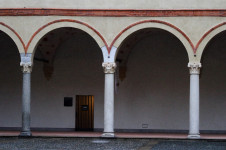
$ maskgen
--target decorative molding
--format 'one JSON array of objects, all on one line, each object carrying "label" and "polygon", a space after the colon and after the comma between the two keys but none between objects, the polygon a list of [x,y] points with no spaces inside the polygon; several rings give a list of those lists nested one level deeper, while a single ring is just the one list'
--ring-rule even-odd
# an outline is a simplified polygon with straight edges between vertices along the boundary
[{"label": "decorative molding", "polygon": [[179,32],[187,39],[193,50],[195,53],[195,48],[192,42],[189,38],[182,30],[175,26],[167,22],[162,21],[158,20],[145,20],[134,23],[128,26],[124,29],[115,37],[110,45],[111,46],[109,46],[104,38],[101,34],[100,32],[99,32],[91,26],[86,23],[77,20],[67,19],[59,19],[61,20],[56,20],[48,23],[39,28],[31,37],[26,46],[25,47],[25,53],[27,53],[29,47],[32,41],[37,34],[45,28],[50,25],[60,22],[72,22],[84,25],[86,26],[95,32],[101,39],[105,45],[108,51],[108,55],[114,47],[114,44],[119,37],[126,31],[131,28],[137,25],[144,23],[148,23],[150,22],[162,24],[166,25],[178,31]]},{"label": "decorative molding", "polygon": [[185,33],[180,29],[172,24],[169,23],[164,21],[156,20],[142,20],[144,21],[140,21],[132,24],[128,26],[124,29],[116,36],[111,44],[109,49],[111,49],[114,44],[116,41],[124,32],[133,27],[140,24],[152,22],[155,23],[163,24],[172,28],[176,30],[181,33],[184,37],[188,41],[192,48],[194,53],[195,53],[195,49],[194,45],[190,39],[186,34],[187,33]]},{"label": "decorative molding", "polygon": [[[43,8],[0,8],[0,16],[91,16],[114,17],[176,17],[185,16],[190,17],[194,16],[213,17],[226,17],[226,9],[187,9],[169,10],[163,9],[165,10],[154,10],[122,9],[69,9]],[[60,19],[62,20],[57,20],[49,23],[43,26],[36,31],[32,36],[26,46],[21,37],[14,29],[2,22],[0,24],[4,26],[13,32],[19,39],[23,46],[26,53],[29,46],[31,42],[38,32],[39,32],[44,28],[49,25],[57,22],[61,22],[66,21],[79,23],[84,25],[91,29],[100,36],[107,48],[109,55],[111,50],[116,40],[120,37],[123,32],[136,25],[141,23],[155,21],[153,20],[147,20],[132,24],[120,32],[114,39],[110,46],[108,46],[103,36],[96,30],[91,26],[85,23],[79,21],[68,19]],[[226,24],[226,21],[220,24],[215,26],[205,33],[195,46],[184,32],[183,32],[178,28],[173,25],[163,21],[155,20],[156,22],[164,24],[174,28],[180,32],[188,41],[192,47],[195,54],[200,44],[204,40],[206,36],[219,27]]]},{"label": "decorative molding", "polygon": [[[20,41],[23,46],[24,50],[25,49],[25,45],[21,37],[13,28],[6,24],[2,22],[0,22],[0,25],[4,26],[10,30],[18,37]],[[3,32],[4,32],[4,31],[3,30]]]},{"label": "decorative molding", "polygon": [[221,17],[226,17],[226,9],[176,9],[172,10],[168,9],[157,10],[153,9],[69,9],[49,8],[4,8],[0,9],[0,16],[93,16],[114,17],[168,17],[189,16],[202,16]]},{"label": "decorative molding", "polygon": [[116,63],[111,63],[113,62],[109,63],[111,62],[106,62],[102,63],[102,66],[104,70],[104,73],[111,74],[115,73],[116,67],[117,67]]},{"label": "decorative molding", "polygon": [[188,67],[189,67],[190,74],[200,74],[201,63],[188,63]]},{"label": "decorative molding", "polygon": [[222,22],[224,23],[221,23],[213,27],[204,34],[198,42],[195,48],[195,51],[194,52],[196,53],[199,46],[202,42],[207,36],[208,35],[213,31],[218,28],[226,24],[226,22]]},{"label": "decorative molding", "polygon": [[[76,20],[68,19],[59,19],[61,20],[56,20],[48,23],[39,28],[31,37],[29,41],[26,46],[25,51],[26,54],[28,50],[28,48],[30,45],[35,36],[42,30],[48,26],[56,23],[63,22],[68,22],[77,23],[85,26],[94,31],[101,39],[106,46],[107,46],[107,43],[104,38],[100,33],[101,32],[99,32],[91,26],[86,23]],[[109,54],[110,52],[110,51],[108,47],[107,47]]]}]

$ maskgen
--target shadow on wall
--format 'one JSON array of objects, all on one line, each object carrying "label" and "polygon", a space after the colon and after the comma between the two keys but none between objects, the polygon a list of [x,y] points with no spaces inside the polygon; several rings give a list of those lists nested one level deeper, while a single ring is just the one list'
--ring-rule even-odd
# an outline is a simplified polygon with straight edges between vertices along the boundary
[{"label": "shadow on wall", "polygon": [[226,44],[226,31],[224,31],[215,36],[208,44],[205,49],[202,58],[202,66],[200,80],[200,129],[203,130],[226,130],[225,123],[226,125],[226,115],[225,117],[226,109],[225,111],[226,103],[226,77],[225,79],[226,73],[226,48],[225,50]]},{"label": "shadow on wall", "polygon": [[123,129],[144,129],[177,130],[187,130],[189,125],[188,121],[189,113],[189,72],[187,66],[188,62],[188,58],[186,50],[181,42],[173,35],[166,31],[158,29],[144,29],[134,33],[123,42],[118,53],[117,59],[119,66],[126,67],[126,77],[122,80],[118,79],[119,85],[117,88],[117,92],[115,100],[115,116],[116,128]]},{"label": "shadow on wall", "polygon": [[0,66],[1,70],[0,77],[1,84],[0,85],[0,127],[21,127],[21,106],[22,84],[22,73],[20,67],[20,55],[18,50],[15,44],[11,38],[6,34],[4,32],[0,31],[0,47],[1,51],[0,60]]},{"label": "shadow on wall", "polygon": [[[72,28],[61,28],[52,31],[42,38],[37,48],[35,55],[34,67],[32,74],[32,88],[31,127],[36,128],[50,128],[71,129],[75,129],[75,95],[94,95],[95,102],[94,107],[94,128],[103,128],[103,101],[104,79],[104,75],[102,67],[102,63],[103,59],[101,50],[95,41],[86,33],[80,30]],[[73,97],[73,107],[64,107],[64,97]]]}]

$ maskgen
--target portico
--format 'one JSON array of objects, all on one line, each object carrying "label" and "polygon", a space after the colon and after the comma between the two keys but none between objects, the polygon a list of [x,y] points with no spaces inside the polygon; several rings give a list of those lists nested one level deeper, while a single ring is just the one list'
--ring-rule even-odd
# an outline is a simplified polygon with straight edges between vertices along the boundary
[{"label": "portico", "polygon": [[[157,1],[147,5],[136,2],[127,2],[125,6],[121,3],[116,5],[112,0],[102,5],[89,1],[89,5],[82,2],[77,6],[74,1],[70,1],[65,4],[53,4],[48,1],[35,5],[39,8],[33,8],[33,3],[22,1],[17,4],[9,1],[1,5],[0,12],[0,42],[1,56],[0,65],[3,69],[0,78],[0,130],[20,130],[20,136],[32,136],[32,131],[69,131],[74,132],[79,121],[81,126],[89,122],[94,126],[90,129],[101,134],[100,137],[116,137],[118,132],[141,132],[152,133],[156,132],[186,134],[186,138],[193,139],[200,139],[203,133],[226,133],[225,105],[225,92],[226,87],[224,83],[225,57],[224,59],[226,20],[224,4],[217,2],[205,2],[201,5],[195,2],[188,5],[184,2],[175,0],[171,3],[166,2],[160,5]],[[78,109],[88,121],[77,120]],[[86,97],[92,97],[93,103],[89,107]],[[92,111],[94,115],[85,115],[87,111]],[[82,102],[78,105],[78,96]]]}]

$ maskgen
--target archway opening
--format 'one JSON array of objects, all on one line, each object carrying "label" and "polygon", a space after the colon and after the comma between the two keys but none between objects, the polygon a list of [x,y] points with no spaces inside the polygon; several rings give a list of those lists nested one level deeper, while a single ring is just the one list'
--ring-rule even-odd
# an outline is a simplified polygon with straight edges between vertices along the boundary
[{"label": "archway opening", "polygon": [[124,131],[128,131],[135,132],[139,131],[150,132],[154,131],[161,132],[184,132],[188,129],[189,121],[189,74],[187,66],[188,62],[188,56],[185,48],[178,38],[177,38],[172,34],[164,30],[156,28],[147,28],[135,32],[125,39],[119,48],[116,60],[118,64],[118,69],[116,73],[116,87],[115,110],[115,128]]},{"label": "archway opening", "polygon": [[200,78],[200,130],[202,130],[206,132],[217,132],[221,133],[226,131],[226,126],[225,128],[226,120],[226,115],[225,117],[226,109],[225,111],[226,103],[226,77],[225,79],[226,73],[226,55],[225,51],[226,43],[226,31],[223,31],[215,36],[207,45],[204,50],[202,58],[202,66]]},{"label": "archway opening", "polygon": [[65,27],[53,30],[44,36],[40,41],[36,47],[36,51],[34,57],[34,65],[32,74],[31,111],[31,127],[34,130],[49,130],[72,131],[76,129],[76,116],[77,110],[76,106],[79,96],[94,96],[94,122],[93,129],[95,130],[103,127],[103,101],[104,79],[104,75],[102,67],[103,56],[100,48],[92,37],[85,32],[78,29]]},{"label": "archway opening", "polygon": [[20,55],[17,47],[13,40],[5,33],[1,31],[0,32],[0,49],[1,53],[0,58],[0,69],[1,67],[0,80],[1,84],[0,85],[0,129],[5,130],[19,130],[21,126],[21,105],[22,83],[22,73],[20,67]]}]

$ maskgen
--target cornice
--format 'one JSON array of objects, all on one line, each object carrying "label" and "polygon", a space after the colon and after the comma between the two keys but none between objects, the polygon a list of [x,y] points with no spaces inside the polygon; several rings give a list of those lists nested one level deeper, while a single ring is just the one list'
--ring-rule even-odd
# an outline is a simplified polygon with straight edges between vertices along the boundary
[{"label": "cornice", "polygon": [[92,16],[113,17],[171,17],[188,16],[186,17],[193,16],[200,16],[219,17],[226,17],[226,9],[181,9],[167,10],[139,9],[69,9],[49,8],[0,8],[0,16]]}]

